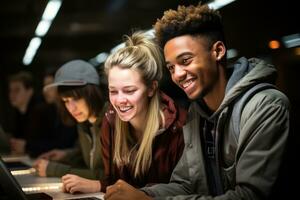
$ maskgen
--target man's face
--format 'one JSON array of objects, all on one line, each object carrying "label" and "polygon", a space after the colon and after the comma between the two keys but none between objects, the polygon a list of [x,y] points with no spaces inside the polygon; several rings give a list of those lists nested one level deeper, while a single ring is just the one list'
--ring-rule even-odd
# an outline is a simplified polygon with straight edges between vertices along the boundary
[{"label": "man's face", "polygon": [[212,89],[218,81],[219,77],[218,67],[217,67],[215,58],[213,50],[209,49],[208,48],[204,38],[197,38],[187,35],[176,37],[167,42],[164,47],[164,53],[168,70],[170,71],[172,79],[186,94],[190,99],[196,99],[200,97],[205,97]]},{"label": "man's face", "polygon": [[22,82],[18,81],[13,81],[9,83],[9,96],[10,102],[13,107],[19,108],[27,104],[29,100],[31,95],[32,95],[32,90],[31,88],[27,89]]}]

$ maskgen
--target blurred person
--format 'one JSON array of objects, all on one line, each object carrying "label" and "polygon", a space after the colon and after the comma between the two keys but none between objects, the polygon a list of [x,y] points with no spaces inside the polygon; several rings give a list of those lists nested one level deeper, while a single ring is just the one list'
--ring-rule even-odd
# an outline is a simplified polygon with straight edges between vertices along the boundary
[{"label": "blurred person", "polygon": [[9,137],[8,135],[3,129],[0,123],[0,155],[5,155],[10,153]]},{"label": "blurred person", "polygon": [[45,86],[44,90],[47,91],[53,87],[57,88],[59,100],[59,107],[64,121],[72,120],[72,121],[77,123],[78,135],[78,144],[75,148],[67,150],[62,150],[56,149],[41,155],[36,161],[33,166],[35,167],[39,176],[53,176],[60,177],[66,174],[75,174],[86,178],[97,179],[101,178],[103,174],[103,166],[100,139],[100,130],[105,104],[105,95],[99,87],[99,76],[95,68],[87,62],[82,60],[72,60],[61,66],[55,75],[54,82],[52,84]]},{"label": "blurred person", "polygon": [[138,32],[126,37],[125,46],[108,57],[105,63],[105,71],[108,77],[108,81],[109,97],[111,105],[107,111],[103,120],[101,139],[102,148],[105,171],[105,178],[99,181],[93,181],[70,175],[62,176],[64,190],[71,193],[80,192],[97,192],[101,191],[105,192],[106,186],[111,184],[120,178],[136,187],[141,187],[158,183],[164,183],[168,182],[172,172],[178,161],[182,153],[184,146],[182,127],[185,121],[186,115],[186,111],[178,107],[171,98],[159,90],[158,83],[162,77],[162,67],[163,63],[161,51],[157,45],[142,32]]},{"label": "blurred person", "polygon": [[[58,111],[57,98],[57,92],[55,87],[43,91],[45,102],[40,104],[35,108],[32,119],[30,127],[30,134],[27,140],[26,149],[30,156],[35,158],[41,154],[54,149],[65,149],[74,147],[75,143],[77,139],[77,130],[75,124],[67,123],[63,123]],[[55,68],[48,68],[44,74],[43,79],[43,85],[45,86],[53,83],[56,70]]]},{"label": "blurred person", "polygon": [[[184,128],[185,148],[183,155],[173,172],[169,183],[156,185],[137,190],[123,181],[119,181],[108,189],[104,199],[110,200],[121,199],[141,200],[146,199],[174,199],[178,200],[189,199],[220,199],[224,200],[257,199],[268,199],[278,176],[279,169],[282,163],[282,158],[285,148],[289,130],[289,102],[286,96],[273,86],[276,76],[276,68],[262,60],[255,58],[248,59],[242,57],[231,67],[227,65],[226,56],[226,46],[220,13],[204,5],[198,4],[197,6],[179,6],[177,10],[170,10],[165,12],[163,17],[154,25],[157,42],[163,47],[166,64],[173,81],[183,90],[192,102],[189,108],[189,118]],[[260,90],[254,90],[260,86]]]},{"label": "blurred person", "polygon": [[10,103],[14,109],[13,114],[12,122],[11,123],[13,127],[9,131],[12,135],[10,140],[11,152],[18,154],[24,154],[26,151],[26,140],[30,132],[30,127],[29,125],[31,121],[33,111],[36,105],[40,103],[41,99],[34,95],[34,82],[32,74],[30,72],[22,71],[13,75],[9,79],[9,97]]}]

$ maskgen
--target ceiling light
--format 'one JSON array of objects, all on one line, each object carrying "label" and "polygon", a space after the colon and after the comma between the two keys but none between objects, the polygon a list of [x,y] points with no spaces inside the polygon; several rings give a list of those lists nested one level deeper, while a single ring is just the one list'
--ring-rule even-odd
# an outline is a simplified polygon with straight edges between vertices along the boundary
[{"label": "ceiling light", "polygon": [[23,64],[25,65],[29,65],[32,61],[35,55],[37,50],[39,47],[41,43],[41,38],[37,37],[33,38],[32,38],[26,51],[23,59]]},{"label": "ceiling light", "polygon": [[53,20],[57,14],[61,6],[62,2],[62,0],[49,0],[49,1],[45,9],[40,22],[39,23],[35,31],[35,36],[39,37],[35,37],[31,40],[23,58],[23,64],[25,65],[29,65],[32,61],[41,43],[41,37],[43,37],[48,31],[50,27]]},{"label": "ceiling light", "polygon": [[293,34],[291,35],[285,36],[282,38],[283,42],[287,48],[291,48],[293,47],[300,46],[300,35],[298,32],[297,34]]},{"label": "ceiling light", "polygon": [[275,40],[271,40],[268,45],[269,45],[269,48],[273,49],[277,49],[281,46],[280,45],[279,41]]},{"label": "ceiling light", "polygon": [[40,21],[35,31],[35,35],[41,37],[43,37],[48,31],[50,27],[51,23],[50,21],[49,21],[44,20]]},{"label": "ceiling light", "polygon": [[298,56],[300,56],[300,47],[296,47],[298,48],[295,48],[295,54]]},{"label": "ceiling light", "polygon": [[207,4],[209,7],[209,8],[213,9],[217,9],[216,10],[221,8],[235,1],[236,0],[214,0],[212,1]]},{"label": "ceiling light", "polygon": [[228,49],[227,52],[227,59],[230,59],[238,56],[238,51],[235,49]]},{"label": "ceiling light", "polygon": [[48,20],[50,21],[54,19],[61,6],[61,0],[50,0],[47,5],[43,14],[42,19],[43,20]]}]

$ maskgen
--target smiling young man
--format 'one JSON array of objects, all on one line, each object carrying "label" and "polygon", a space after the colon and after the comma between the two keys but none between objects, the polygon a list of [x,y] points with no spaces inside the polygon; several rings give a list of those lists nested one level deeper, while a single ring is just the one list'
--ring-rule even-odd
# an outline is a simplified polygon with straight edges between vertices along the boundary
[{"label": "smiling young man", "polygon": [[277,178],[289,130],[289,102],[286,96],[274,88],[273,84],[276,77],[276,69],[262,60],[241,58],[231,67],[227,66],[226,55],[226,46],[220,14],[206,5],[200,5],[194,6],[179,6],[177,10],[170,10],[165,12],[163,17],[155,25],[156,37],[164,52],[166,63],[173,81],[181,88],[192,101],[189,110],[189,119],[184,128],[185,149],[182,157],[173,172],[170,183],[155,185],[151,187],[143,188],[143,192],[135,190],[121,180],[109,188],[105,197],[110,200],[117,199],[174,199],[178,200],[187,199],[268,199]]}]

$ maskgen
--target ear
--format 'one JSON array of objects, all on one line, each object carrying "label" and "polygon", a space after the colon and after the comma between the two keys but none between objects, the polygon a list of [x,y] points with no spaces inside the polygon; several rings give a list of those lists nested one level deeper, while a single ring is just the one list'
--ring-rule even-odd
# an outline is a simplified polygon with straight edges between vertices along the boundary
[{"label": "ear", "polygon": [[152,97],[157,89],[158,87],[158,81],[156,80],[154,81],[152,81],[152,83],[148,89],[148,97]]},{"label": "ear", "polygon": [[213,52],[213,54],[216,60],[219,61],[224,57],[226,52],[226,48],[223,42],[222,41],[219,41],[215,42],[212,48]]}]

